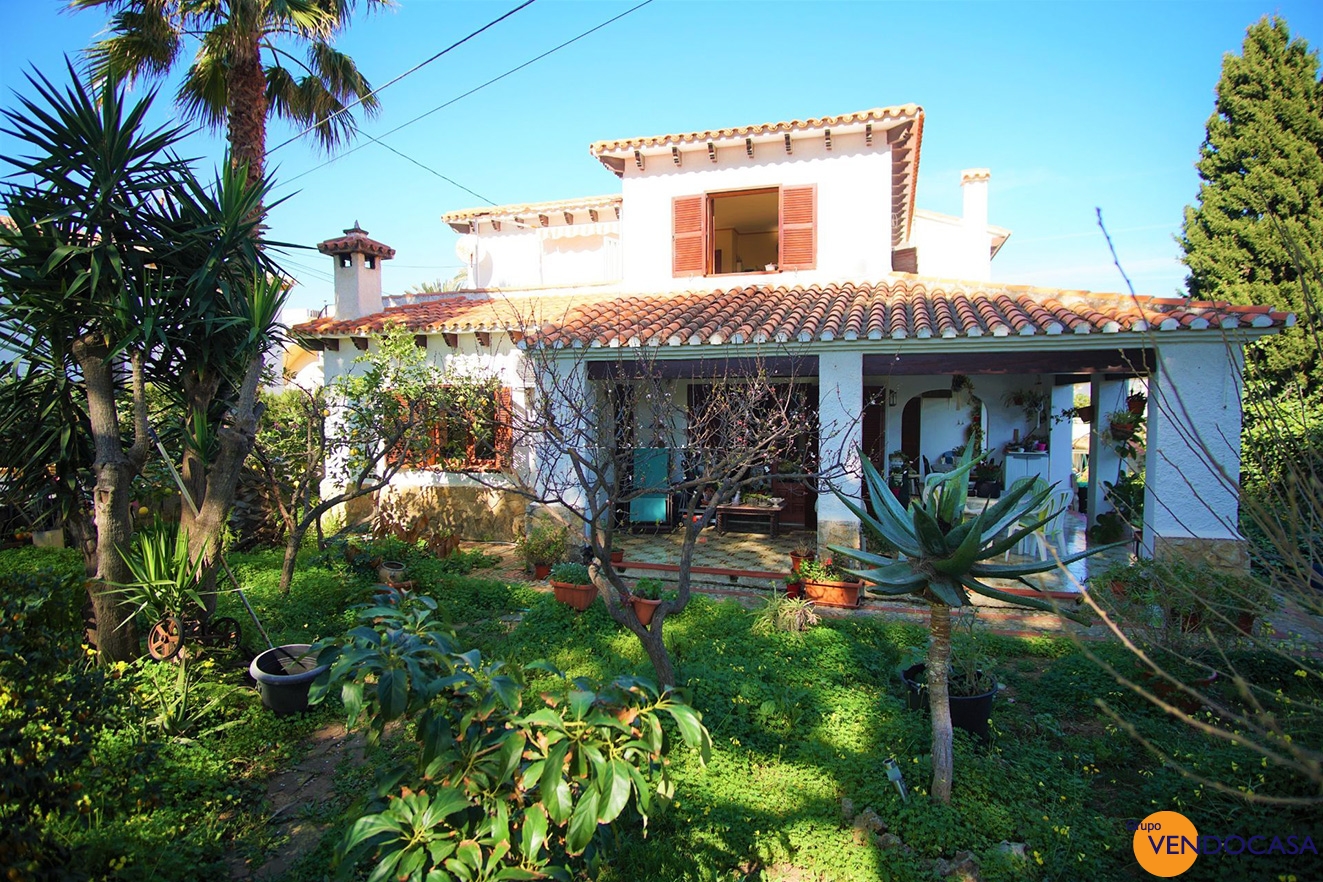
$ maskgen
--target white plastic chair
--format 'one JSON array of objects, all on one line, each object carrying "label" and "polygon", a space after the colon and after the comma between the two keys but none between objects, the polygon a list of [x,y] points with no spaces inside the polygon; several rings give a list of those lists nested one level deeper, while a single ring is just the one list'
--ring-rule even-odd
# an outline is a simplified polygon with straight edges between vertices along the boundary
[{"label": "white plastic chair", "polygon": [[[1052,542],[1060,554],[1064,549],[1063,517],[1059,515],[1053,520],[1038,528],[1031,534],[1023,538],[1013,549],[1018,554],[1045,560],[1050,559],[1048,541]],[[1051,496],[1042,506],[1011,527],[1012,533],[1021,530],[1035,523],[1053,512],[1062,510],[1068,501],[1068,491],[1059,491]],[[1029,493],[1039,493],[1046,485],[1041,478],[1034,478],[1035,486]],[[1008,549],[1003,558],[1008,559],[1012,549]]]}]

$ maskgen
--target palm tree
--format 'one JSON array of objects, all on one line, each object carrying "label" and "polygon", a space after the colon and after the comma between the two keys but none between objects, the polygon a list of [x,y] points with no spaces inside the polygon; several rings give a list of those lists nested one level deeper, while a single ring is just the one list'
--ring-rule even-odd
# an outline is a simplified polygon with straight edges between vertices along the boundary
[{"label": "palm tree", "polygon": [[[250,186],[263,178],[268,114],[272,114],[309,129],[327,151],[347,141],[357,129],[349,109],[355,102],[370,116],[379,108],[370,86],[350,57],[334,49],[329,42],[347,24],[356,4],[355,0],[71,0],[73,9],[104,8],[110,12],[109,35],[88,49],[93,76],[131,82],[142,76],[160,78],[171,72],[190,43],[197,49],[175,99],[189,118],[227,132],[232,164],[246,165]],[[363,0],[369,6],[389,6],[389,0]],[[290,49],[305,44],[302,61]]]},{"label": "palm tree", "polygon": [[[862,457],[863,473],[876,514],[869,513],[837,492],[843,502],[899,552],[894,558],[854,548],[829,546],[837,554],[862,562],[869,567],[846,571],[874,584],[873,592],[889,597],[913,595],[929,603],[930,643],[926,666],[933,735],[931,797],[942,803],[949,803],[953,776],[953,733],[950,715],[947,672],[951,654],[950,609],[970,605],[969,591],[1018,606],[1058,612],[1074,620],[1078,614],[1062,610],[1049,600],[1015,595],[980,581],[989,578],[1021,579],[1026,575],[1047,571],[1115,546],[1096,547],[1062,559],[1019,564],[988,564],[1050,521],[1059,511],[1036,516],[1055,488],[1036,490],[1031,479],[1018,480],[997,502],[966,521],[967,475],[976,463],[972,442],[966,449],[957,468],[947,473],[930,475],[922,499],[913,502],[908,511],[902,507],[867,457]],[[1006,530],[1010,535],[997,539]]]}]

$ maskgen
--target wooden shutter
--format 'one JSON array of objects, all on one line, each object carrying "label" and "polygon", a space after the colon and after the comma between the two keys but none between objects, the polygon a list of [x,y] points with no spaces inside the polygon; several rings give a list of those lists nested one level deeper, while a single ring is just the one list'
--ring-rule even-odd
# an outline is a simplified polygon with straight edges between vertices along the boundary
[{"label": "wooden shutter", "polygon": [[511,390],[507,387],[501,387],[496,394],[494,441],[498,469],[507,470],[513,468],[513,404]]},{"label": "wooden shutter", "polygon": [[702,276],[706,268],[705,226],[706,216],[706,201],[703,195],[672,198],[673,218],[673,277]]},{"label": "wooden shutter", "polygon": [[784,271],[815,269],[816,243],[816,186],[810,185],[799,187],[783,187],[780,191],[779,270]]}]

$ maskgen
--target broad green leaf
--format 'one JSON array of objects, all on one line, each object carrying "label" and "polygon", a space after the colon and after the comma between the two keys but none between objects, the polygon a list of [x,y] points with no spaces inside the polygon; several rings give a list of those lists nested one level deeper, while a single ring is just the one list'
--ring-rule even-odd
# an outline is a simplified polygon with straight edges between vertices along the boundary
[{"label": "broad green leaf", "polygon": [[577,720],[582,720],[589,710],[597,697],[596,693],[589,691],[575,689],[570,691],[568,698],[573,718]]},{"label": "broad green leaf", "polygon": [[570,818],[566,836],[566,851],[572,855],[582,853],[596,832],[599,800],[598,792],[591,788],[584,791]]},{"label": "broad green leaf", "polygon": [[620,759],[613,759],[607,768],[608,774],[604,778],[608,783],[603,789],[603,799],[599,807],[597,822],[609,824],[614,821],[627,804],[631,790],[631,779],[629,773],[629,765]]},{"label": "broad green leaf", "polygon": [[523,826],[521,832],[521,854],[528,860],[537,860],[546,839],[548,827],[548,819],[544,808],[534,803],[525,810],[523,820]]}]

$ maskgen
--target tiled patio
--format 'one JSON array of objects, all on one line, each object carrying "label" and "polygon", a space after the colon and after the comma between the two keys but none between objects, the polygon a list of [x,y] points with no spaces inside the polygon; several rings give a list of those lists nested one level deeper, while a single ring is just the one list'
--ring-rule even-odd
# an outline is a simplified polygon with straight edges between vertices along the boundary
[{"label": "tiled patio", "polygon": [[[789,570],[789,553],[801,537],[815,541],[815,534],[801,531],[785,533],[774,539],[764,533],[732,531],[720,536],[713,527],[707,527],[699,537],[694,556],[694,583],[725,587],[766,588],[769,581],[780,581]],[[679,559],[683,536],[678,530],[670,534],[617,536],[616,547],[623,548],[626,564],[641,564],[635,571],[649,570],[663,580],[675,578],[674,569]],[[1076,593],[1089,574],[1101,571],[1117,560],[1129,560],[1129,548],[1111,550],[1051,572],[1027,577],[1043,591]],[[1085,516],[1067,511],[1064,533],[1065,556],[1085,549]],[[992,580],[993,587],[1026,590],[1023,585],[1011,580]],[[1027,557],[1011,554],[1010,562],[1027,561]]]}]

